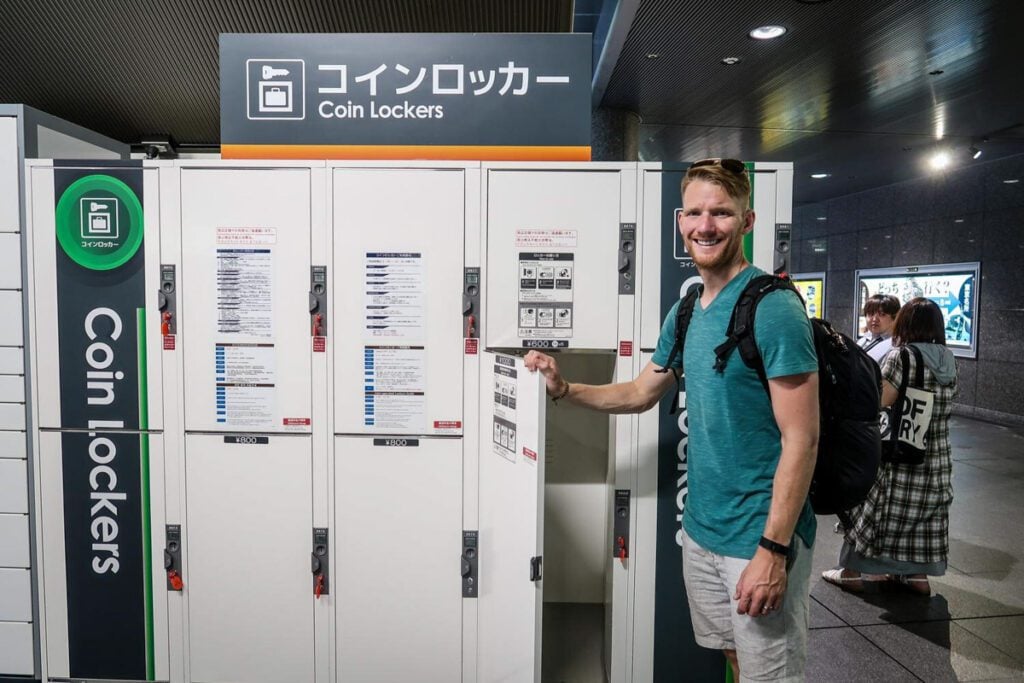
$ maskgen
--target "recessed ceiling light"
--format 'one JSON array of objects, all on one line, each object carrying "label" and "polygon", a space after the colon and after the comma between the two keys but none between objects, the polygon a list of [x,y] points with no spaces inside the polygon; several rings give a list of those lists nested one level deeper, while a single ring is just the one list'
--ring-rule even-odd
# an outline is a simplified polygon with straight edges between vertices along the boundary
[{"label": "recessed ceiling light", "polygon": [[930,167],[934,170],[942,170],[948,167],[951,163],[952,159],[950,154],[947,151],[941,150],[936,152],[930,157],[929,162]]},{"label": "recessed ceiling light", "polygon": [[1003,181],[1006,184],[1015,184],[1019,182],[1019,179],[1007,179]]},{"label": "recessed ceiling light", "polygon": [[964,219],[962,218],[957,218],[959,219],[955,219],[954,222],[959,224],[964,222]]},{"label": "recessed ceiling light", "polygon": [[813,179],[822,179],[826,178],[831,177],[831,174],[822,172],[823,173],[814,173],[809,176]]},{"label": "recessed ceiling light", "polygon": [[647,59],[657,59],[660,57],[660,53],[647,53],[646,56]]},{"label": "recessed ceiling light", "polygon": [[787,29],[778,25],[765,25],[754,29],[749,32],[749,36],[754,39],[763,40],[773,39],[781,36],[786,33]]},{"label": "recessed ceiling light", "polygon": [[728,65],[735,65],[741,61],[741,57],[732,56],[729,56],[722,58],[721,63]]},{"label": "recessed ceiling light", "polygon": [[827,217],[823,216],[820,216],[816,217],[816,220],[821,221],[826,221],[827,219]]}]

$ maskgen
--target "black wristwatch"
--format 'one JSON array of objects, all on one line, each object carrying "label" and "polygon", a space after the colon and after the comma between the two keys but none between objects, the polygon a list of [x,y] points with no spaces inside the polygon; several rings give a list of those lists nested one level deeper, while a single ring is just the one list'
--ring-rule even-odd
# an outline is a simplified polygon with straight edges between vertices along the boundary
[{"label": "black wristwatch", "polygon": [[763,548],[775,554],[781,555],[785,557],[789,557],[790,549],[788,546],[778,543],[766,537],[762,536],[759,541],[758,545]]}]

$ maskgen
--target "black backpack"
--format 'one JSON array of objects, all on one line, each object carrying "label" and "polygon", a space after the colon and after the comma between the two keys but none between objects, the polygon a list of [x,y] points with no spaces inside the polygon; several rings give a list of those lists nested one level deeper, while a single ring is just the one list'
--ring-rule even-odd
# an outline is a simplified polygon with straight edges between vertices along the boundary
[{"label": "black backpack", "polygon": [[[813,510],[818,514],[838,514],[845,525],[850,526],[845,512],[863,501],[873,485],[881,458],[881,444],[879,422],[881,374],[878,364],[849,337],[837,331],[826,321],[812,317],[811,322],[819,369],[819,394],[820,428],[817,459],[809,495]],[[790,290],[800,297],[799,291],[786,276],[764,275],[753,278],[740,294],[731,316],[725,341],[714,349],[716,371],[723,372],[733,350],[738,348],[743,362],[756,372],[767,392],[768,384],[762,360],[753,334],[756,307],[766,294],[779,289]],[[677,312],[675,343],[664,368],[659,372],[666,372],[676,357],[682,357],[686,335],[695,304],[703,288],[694,288],[681,300]],[[675,372],[680,392],[685,389],[684,378]],[[678,391],[671,412],[678,410]]]}]

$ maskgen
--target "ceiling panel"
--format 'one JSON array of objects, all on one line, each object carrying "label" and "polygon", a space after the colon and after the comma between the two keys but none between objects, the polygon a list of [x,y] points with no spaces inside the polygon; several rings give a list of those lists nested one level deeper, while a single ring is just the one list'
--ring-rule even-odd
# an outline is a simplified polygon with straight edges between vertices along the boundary
[{"label": "ceiling panel", "polygon": [[[1024,3],[1017,0],[517,0],[175,0],[120,2],[73,0],[0,1],[0,102],[25,103],[130,144],[152,133],[170,134],[183,145],[217,146],[219,139],[218,35],[223,32],[562,32],[597,28],[597,40],[628,27],[628,36],[604,91],[603,108],[632,111],[640,117],[639,152],[644,160],[682,161],[712,155],[797,163],[796,201],[806,203],[910,178],[924,173],[923,158],[942,139],[964,164],[968,146],[988,137],[982,162],[995,156],[1024,152],[1024,78],[1020,74],[1017,34],[1024,18]],[[751,28],[768,23],[784,24],[789,32],[775,41],[754,41],[746,35]],[[820,169],[834,174],[828,183],[811,183],[806,174]],[[741,57],[737,66],[724,66],[720,60],[727,56]],[[607,27],[613,15],[626,27]]]},{"label": "ceiling panel", "polygon": [[127,143],[136,142],[147,133],[169,133],[180,143],[215,145],[219,142],[218,35],[223,32],[298,32],[302,33],[397,32],[570,32],[573,0],[354,0],[326,2],[322,0],[136,0],[129,2],[101,2],[77,0],[35,0],[31,2],[0,1],[3,8],[0,24],[0,102],[27,104]]},{"label": "ceiling panel", "polygon": [[[988,136],[987,157],[1024,151],[1019,124],[1024,121],[1017,39],[1024,3],[993,0],[872,0],[811,2],[768,0],[756,2],[701,0],[650,0],[642,2],[603,100],[603,106],[637,112],[641,123],[640,154],[646,160],[686,160],[712,155],[797,163],[798,173],[821,167],[834,173],[834,181],[827,185],[797,181],[797,201],[810,202],[912,177],[924,173],[921,158],[941,140],[965,155],[971,143]],[[789,32],[777,40],[757,41],[748,37],[749,30],[765,24],[782,24]],[[738,65],[726,66],[722,58],[740,57]]]}]

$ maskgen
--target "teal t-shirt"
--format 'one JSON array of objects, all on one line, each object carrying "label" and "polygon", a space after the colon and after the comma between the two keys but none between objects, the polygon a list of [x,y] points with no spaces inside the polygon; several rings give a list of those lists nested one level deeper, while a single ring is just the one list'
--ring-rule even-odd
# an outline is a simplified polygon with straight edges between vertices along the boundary
[{"label": "teal t-shirt", "polygon": [[[739,295],[751,279],[766,273],[750,265],[729,282],[705,310],[697,300],[687,334],[683,360],[674,360],[673,366],[685,368],[686,405],[688,416],[688,440],[687,451],[688,493],[682,521],[687,534],[703,548],[724,556],[752,558],[768,517],[775,473],[781,453],[781,438],[768,395],[754,370],[747,367],[736,349],[732,353],[723,374],[714,371],[714,348],[725,340],[729,320]],[[768,379],[818,370],[810,323],[798,297],[781,290],[767,294],[758,305],[755,316],[755,336]],[[674,343],[677,303],[670,311],[663,324],[652,362],[664,367]],[[795,531],[810,548],[815,538],[816,520],[808,500],[799,518]]]}]

